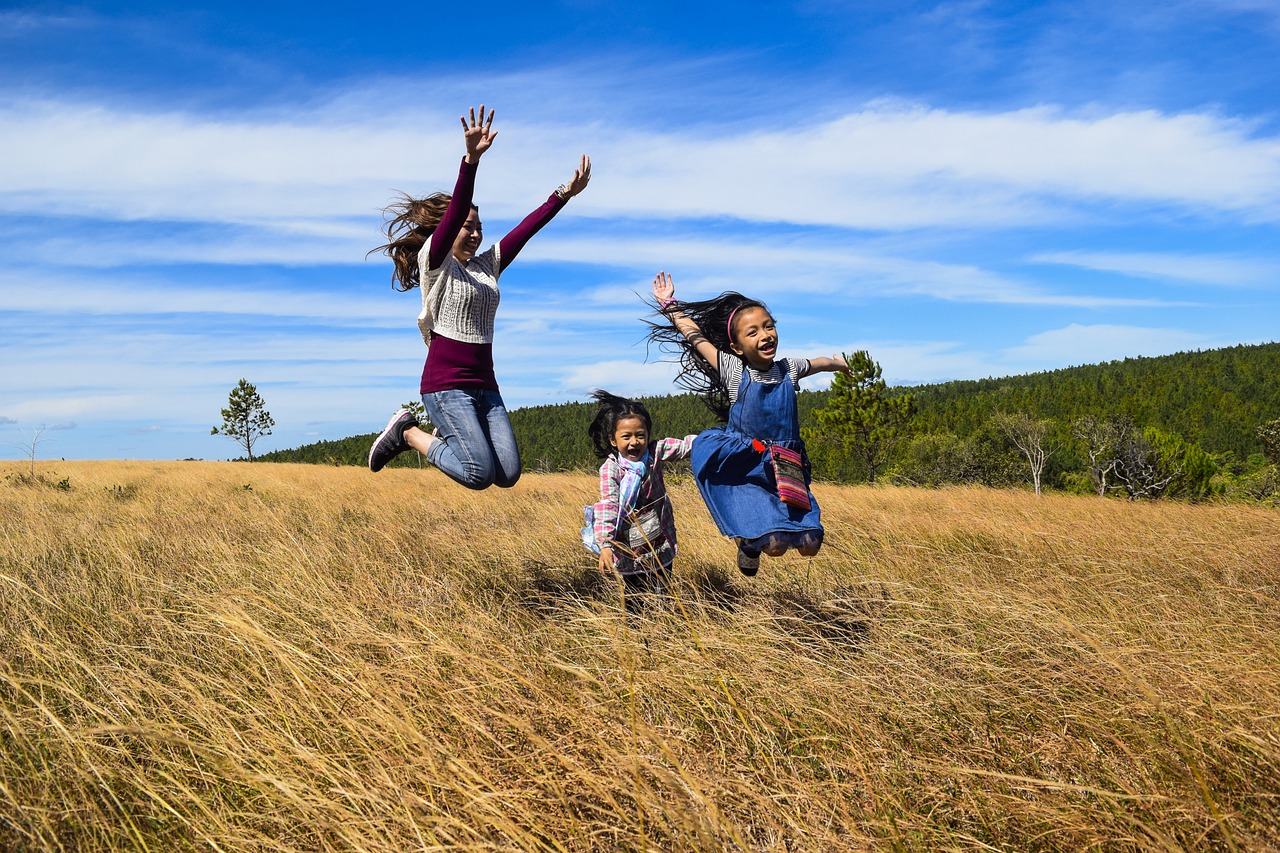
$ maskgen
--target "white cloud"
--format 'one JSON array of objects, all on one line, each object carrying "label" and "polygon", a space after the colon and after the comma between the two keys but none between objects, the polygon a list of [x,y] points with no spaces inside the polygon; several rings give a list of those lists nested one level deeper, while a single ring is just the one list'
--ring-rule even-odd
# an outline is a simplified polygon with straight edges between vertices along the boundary
[{"label": "white cloud", "polygon": [[[81,274],[76,279],[74,309],[78,314],[127,315],[213,314],[321,320],[333,325],[402,325],[406,311],[389,287],[377,294],[364,286],[351,288],[369,294],[361,296],[330,292],[319,293],[291,292],[278,288],[251,289],[239,287],[190,286],[177,277],[171,284],[141,284],[113,275],[100,276]],[[68,304],[67,294],[56,270],[47,269],[33,272],[0,271],[0,311],[39,312],[65,316]]]},{"label": "white cloud", "polygon": [[1089,364],[1132,357],[1165,355],[1177,352],[1227,345],[1234,342],[1214,341],[1205,334],[1179,329],[1104,324],[1088,325],[1072,324],[1063,328],[1050,330],[1031,336],[1022,345],[1005,349],[1002,354],[1007,362],[1030,365],[1030,369]]},{"label": "white cloud", "polygon": [[1073,251],[1043,253],[1031,257],[1033,262],[1070,265],[1088,269],[1156,279],[1167,279],[1198,284],[1247,287],[1274,285],[1280,278],[1280,262],[1275,262],[1216,255],[1193,255],[1180,253],[1098,252]]},{"label": "white cloud", "polygon": [[[671,238],[634,239],[609,235],[566,239],[550,233],[525,249],[521,261],[605,258],[612,264],[650,270],[666,269],[676,278],[678,292],[692,298],[709,296],[726,289],[748,292],[767,301],[775,296],[791,294],[838,294],[850,300],[870,296],[925,297],[953,302],[1085,307],[1131,307],[1164,304],[1156,300],[1115,295],[1052,292],[1031,281],[1007,276],[973,265],[937,262],[860,250],[854,240],[843,246],[821,237],[783,237],[770,241],[709,237],[702,240]],[[593,291],[592,299],[618,298],[631,303],[650,292],[650,278],[646,272],[629,285],[611,284],[606,290]]]},{"label": "white cloud", "polygon": [[[501,139],[484,162],[478,198],[499,216],[519,215],[570,173],[578,150],[588,148],[596,167],[593,187],[572,205],[587,215],[658,218],[731,217],[752,221],[822,224],[861,229],[1018,226],[1086,217],[1082,205],[1096,201],[1166,205],[1195,212],[1229,211],[1264,221],[1280,218],[1280,141],[1252,135],[1246,122],[1208,114],[1144,111],[1075,115],[1050,107],[991,113],[961,112],[883,101],[833,120],[780,129],[758,126],[714,134],[704,128],[661,133],[598,122],[587,128],[540,127],[530,122],[502,128],[517,144]],[[0,107],[0,128],[6,139],[6,156],[0,164],[0,210],[15,214],[34,212],[134,220],[206,221],[275,228],[374,217],[396,188],[417,192],[451,186],[462,145],[447,117],[425,125],[420,115],[398,116],[379,109],[335,119],[322,107],[287,115],[229,120],[175,112],[147,113],[103,105],[45,101],[10,101]]]},{"label": "white cloud", "polygon": [[614,359],[572,366],[563,373],[560,379],[560,387],[563,393],[585,399],[593,389],[605,389],[622,396],[632,397],[670,394],[677,390],[673,383],[677,370],[674,364],[665,361],[647,362],[618,360]]},{"label": "white cloud", "polygon": [[54,393],[12,402],[5,407],[11,412],[17,414],[20,421],[27,423],[46,423],[52,420],[71,421],[76,418],[89,419],[100,416],[115,417],[126,417],[143,409],[152,407],[153,402],[145,396],[134,393],[74,394]]}]

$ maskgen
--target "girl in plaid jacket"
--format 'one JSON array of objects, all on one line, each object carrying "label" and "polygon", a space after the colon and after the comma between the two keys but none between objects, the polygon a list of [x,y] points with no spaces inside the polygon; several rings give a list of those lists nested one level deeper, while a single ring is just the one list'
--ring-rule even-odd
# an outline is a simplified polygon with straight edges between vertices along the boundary
[{"label": "girl in plaid jacket", "polygon": [[694,435],[651,441],[652,419],[644,404],[602,391],[594,392],[599,410],[588,430],[597,456],[603,460],[600,470],[600,501],[588,509],[589,526],[584,531],[584,545],[598,553],[601,572],[618,571],[624,582],[625,594],[662,593],[668,581],[677,546],[673,511],[663,479],[664,464],[690,456]]}]

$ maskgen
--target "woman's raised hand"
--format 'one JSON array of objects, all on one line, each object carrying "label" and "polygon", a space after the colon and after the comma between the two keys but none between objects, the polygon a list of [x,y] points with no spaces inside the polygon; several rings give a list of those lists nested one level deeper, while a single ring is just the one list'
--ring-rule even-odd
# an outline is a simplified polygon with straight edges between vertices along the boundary
[{"label": "woman's raised hand", "polygon": [[664,271],[660,271],[655,278],[653,282],[653,293],[660,306],[664,306],[670,302],[674,296],[674,284],[671,276]]},{"label": "woman's raised hand", "polygon": [[563,185],[563,194],[566,198],[575,196],[588,186],[591,175],[591,165],[589,157],[583,153],[579,164],[572,178]]},{"label": "woman's raised hand", "polygon": [[469,163],[476,163],[480,157],[492,144],[498,133],[491,130],[494,115],[494,111],[490,110],[486,120],[485,113],[485,108],[483,104],[479,106],[479,119],[474,107],[470,109],[470,120],[465,116],[460,117],[464,130],[464,138],[466,146],[466,158]]}]

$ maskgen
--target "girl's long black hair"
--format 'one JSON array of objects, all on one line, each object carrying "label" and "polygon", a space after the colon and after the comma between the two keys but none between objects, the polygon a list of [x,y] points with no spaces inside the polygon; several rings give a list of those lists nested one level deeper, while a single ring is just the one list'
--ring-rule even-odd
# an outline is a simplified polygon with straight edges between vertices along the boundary
[{"label": "girl's long black hair", "polygon": [[588,429],[594,450],[599,459],[604,459],[610,456],[614,450],[612,442],[618,420],[628,417],[638,417],[644,422],[646,430],[652,440],[652,419],[646,407],[641,402],[618,396],[603,390],[595,390],[592,395],[598,405],[597,413]]},{"label": "girl's long black hair", "polygon": [[[679,386],[700,396],[719,421],[727,422],[730,405],[729,393],[716,366],[708,364],[698,352],[695,346],[669,319],[661,323],[649,322],[648,343],[663,352],[678,355],[681,370],[675,381]],[[709,300],[677,303],[679,310],[697,325],[703,337],[719,350],[731,353],[728,323],[731,317],[736,321],[741,311],[746,308],[759,307],[768,310],[764,303],[732,291],[727,291]]]}]

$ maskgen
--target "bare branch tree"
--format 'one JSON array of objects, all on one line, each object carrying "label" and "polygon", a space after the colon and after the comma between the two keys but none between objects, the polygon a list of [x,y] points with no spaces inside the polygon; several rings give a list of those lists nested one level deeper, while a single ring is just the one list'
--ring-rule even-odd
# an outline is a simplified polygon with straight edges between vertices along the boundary
[{"label": "bare branch tree", "polygon": [[[44,442],[53,440],[43,437],[46,427],[42,426],[31,431],[31,435],[20,442],[13,441],[5,442],[23,449],[24,454],[28,457],[30,466],[30,477],[34,479],[35,475],[34,464],[38,445]],[[18,430],[26,436],[26,430]]]},{"label": "bare branch tree", "polygon": [[1111,486],[1111,478],[1114,474],[1117,462],[1115,448],[1122,438],[1132,430],[1132,423],[1127,418],[1117,421],[1101,420],[1091,414],[1077,419],[1073,425],[1073,435],[1084,443],[1090,466],[1090,476],[1096,492],[1100,497],[1104,497]]},{"label": "bare branch tree", "polygon": [[1266,457],[1273,465],[1280,466],[1280,418],[1260,425],[1257,429],[1258,438],[1263,445]]},{"label": "bare branch tree", "polygon": [[993,419],[1011,442],[1017,447],[1029,464],[1035,493],[1039,497],[1042,489],[1042,474],[1055,449],[1047,441],[1052,420],[1035,419],[1025,412],[1012,413],[1014,414],[996,413]]},{"label": "bare branch tree", "polygon": [[1183,475],[1183,468],[1180,463],[1169,466],[1142,431],[1131,428],[1115,447],[1115,465],[1114,469],[1117,485],[1110,487],[1118,490],[1123,489],[1130,501],[1148,497],[1156,498],[1176,480]]}]

